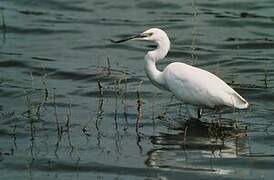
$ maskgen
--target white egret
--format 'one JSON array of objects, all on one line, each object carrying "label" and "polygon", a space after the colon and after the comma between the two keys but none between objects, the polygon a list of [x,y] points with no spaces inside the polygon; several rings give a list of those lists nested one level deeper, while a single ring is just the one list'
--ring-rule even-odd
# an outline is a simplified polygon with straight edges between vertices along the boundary
[{"label": "white egret", "polygon": [[145,56],[145,71],[148,77],[154,85],[161,89],[167,90],[174,94],[175,97],[180,100],[187,105],[194,105],[200,108],[215,108],[225,106],[237,109],[244,109],[248,107],[248,102],[242,97],[234,90],[222,80],[215,75],[205,70],[195,67],[189,65],[184,63],[178,62],[174,62],[170,64],[161,72],[156,67],[156,62],[164,58],[167,54],[170,48],[170,41],[167,35],[163,30],[156,28],[152,28],[138,35],[134,36],[118,41],[111,41],[114,43],[119,43],[130,40],[143,40],[155,42],[157,44],[157,48],[153,51],[149,51]]}]

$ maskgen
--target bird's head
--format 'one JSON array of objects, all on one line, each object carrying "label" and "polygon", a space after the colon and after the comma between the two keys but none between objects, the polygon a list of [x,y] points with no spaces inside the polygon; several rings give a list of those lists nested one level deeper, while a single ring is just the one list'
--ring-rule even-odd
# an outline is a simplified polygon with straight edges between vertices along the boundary
[{"label": "bird's head", "polygon": [[111,42],[115,43],[119,43],[131,40],[138,40],[151,41],[157,43],[157,49],[156,49],[153,51],[149,51],[147,55],[148,56],[152,59],[156,60],[164,58],[168,52],[170,48],[170,42],[168,37],[166,33],[162,30],[158,28],[151,28],[137,35],[131,36],[127,38],[121,40],[115,41],[111,40]]},{"label": "bird's head", "polygon": [[124,42],[130,40],[141,40],[157,42],[168,40],[169,42],[167,34],[162,30],[158,28],[151,28],[147,30],[142,33],[141,33],[137,35],[131,36],[127,38],[121,40],[115,41],[111,41],[114,43],[119,43]]}]

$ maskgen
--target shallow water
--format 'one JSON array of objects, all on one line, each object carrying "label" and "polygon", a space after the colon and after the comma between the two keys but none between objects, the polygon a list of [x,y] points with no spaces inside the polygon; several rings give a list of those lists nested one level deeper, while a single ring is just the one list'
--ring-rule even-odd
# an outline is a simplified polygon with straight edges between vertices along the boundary
[{"label": "shallow water", "polygon": [[[22,0],[1,0],[0,47],[0,171],[3,179],[96,179],[190,179],[273,179],[274,155],[273,151],[274,145],[273,121],[274,109],[273,103],[274,51],[274,1],[270,0],[232,1],[227,0],[215,1],[147,1],[143,0],[113,1],[99,0],[95,1],[51,0],[44,1]],[[215,73],[239,92],[251,105],[249,110],[242,112],[233,112],[225,111],[220,115],[207,110],[204,115],[202,121],[194,121],[190,123],[186,134],[184,134],[185,118],[185,107],[173,98],[171,102],[171,95],[156,89],[149,81],[143,70],[143,57],[146,51],[155,47],[151,43],[129,42],[117,45],[110,43],[109,39],[117,39],[141,32],[153,26],[159,27],[167,31],[172,43],[171,50],[166,59],[159,63],[159,69],[174,61],[186,62]],[[143,125],[136,130],[136,120]]]}]

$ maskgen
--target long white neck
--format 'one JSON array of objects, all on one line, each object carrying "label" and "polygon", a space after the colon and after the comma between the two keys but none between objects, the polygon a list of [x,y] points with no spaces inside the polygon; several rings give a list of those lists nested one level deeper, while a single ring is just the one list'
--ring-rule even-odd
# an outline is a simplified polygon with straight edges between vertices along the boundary
[{"label": "long white neck", "polygon": [[151,51],[148,52],[145,57],[145,70],[148,77],[152,82],[153,84],[162,89],[168,90],[166,86],[165,87],[165,82],[162,76],[162,72],[159,71],[156,67],[156,63],[157,61],[162,59],[166,56],[168,52],[170,47],[170,43],[169,39],[166,35],[164,36],[156,42],[158,46],[157,47],[155,50]]}]

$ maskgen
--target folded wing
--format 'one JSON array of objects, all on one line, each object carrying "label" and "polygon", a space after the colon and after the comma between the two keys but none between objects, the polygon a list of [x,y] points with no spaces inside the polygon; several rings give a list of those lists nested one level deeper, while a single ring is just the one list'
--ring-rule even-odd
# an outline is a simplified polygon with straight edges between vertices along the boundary
[{"label": "folded wing", "polygon": [[171,92],[173,92],[176,97],[182,101],[187,104],[192,104],[200,106],[207,106],[211,108],[218,106],[228,106],[233,108],[244,109],[248,107],[247,101],[243,98],[234,90],[223,81],[212,73],[183,63],[179,63],[175,62],[166,67],[163,73],[167,86]]}]

